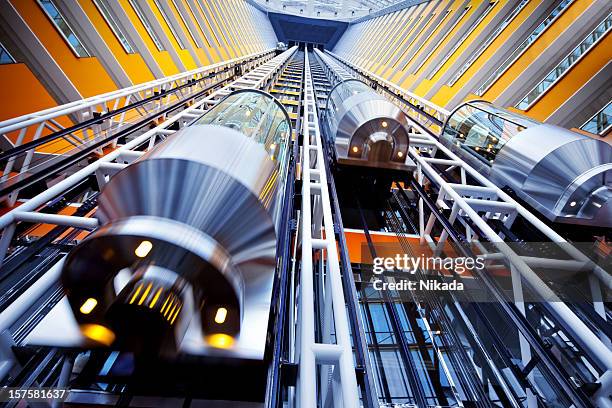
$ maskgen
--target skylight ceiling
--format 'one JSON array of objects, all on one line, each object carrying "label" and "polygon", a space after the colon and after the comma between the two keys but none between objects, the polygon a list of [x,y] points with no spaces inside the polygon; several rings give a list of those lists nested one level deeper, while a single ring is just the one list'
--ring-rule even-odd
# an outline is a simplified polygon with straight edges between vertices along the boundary
[{"label": "skylight ceiling", "polygon": [[349,21],[367,16],[393,6],[398,6],[404,3],[411,3],[404,0],[252,0],[269,11],[297,15],[305,17]]}]

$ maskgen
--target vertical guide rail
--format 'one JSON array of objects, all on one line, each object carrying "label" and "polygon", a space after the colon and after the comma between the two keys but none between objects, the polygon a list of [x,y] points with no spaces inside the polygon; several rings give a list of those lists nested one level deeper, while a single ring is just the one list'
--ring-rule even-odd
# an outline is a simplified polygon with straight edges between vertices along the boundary
[{"label": "vertical guide rail", "polygon": [[[348,321],[339,264],[321,139],[316,107],[316,100],[307,52],[305,52],[304,70],[305,68],[304,107],[302,134],[303,138],[302,179],[301,268],[300,281],[298,334],[299,338],[299,362],[297,389],[297,407],[302,408],[314,408],[318,406],[318,396],[316,387],[317,371],[317,363],[334,366],[328,381],[332,387],[331,392],[320,393],[334,399],[335,407],[352,408],[359,407],[358,390]],[[325,251],[327,256],[325,282],[325,298],[332,302],[327,308],[333,316],[336,344],[317,343],[315,339],[313,265],[313,249]],[[314,163],[311,163],[311,151],[316,154]],[[321,231],[314,230],[313,225],[320,225]],[[316,211],[312,211],[315,205],[321,206]],[[321,238],[315,237],[322,233]],[[325,400],[321,405],[325,406]]]}]

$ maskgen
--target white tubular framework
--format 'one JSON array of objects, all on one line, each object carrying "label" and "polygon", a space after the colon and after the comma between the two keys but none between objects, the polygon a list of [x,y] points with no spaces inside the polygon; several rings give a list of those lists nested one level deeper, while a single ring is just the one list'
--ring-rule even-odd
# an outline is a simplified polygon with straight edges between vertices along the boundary
[{"label": "white tubular framework", "polygon": [[[222,89],[199,101],[188,108],[172,116],[156,127],[141,135],[56,184],[44,192],[30,199],[15,209],[0,217],[0,228],[2,235],[0,242],[0,264],[6,255],[18,222],[20,221],[69,226],[77,228],[93,229],[97,227],[98,219],[91,217],[79,217],[40,213],[36,210],[94,173],[101,188],[112,175],[139,157],[145,152],[135,150],[141,145],[147,145],[146,151],[151,149],[157,140],[162,140],[176,131],[167,129],[177,122],[180,128],[206,112],[205,107],[212,106],[226,94]],[[0,314],[0,333],[6,332],[40,297],[47,290],[59,279],[61,269],[65,258],[62,258],[34,283],[25,292]],[[242,78],[257,79],[256,85],[264,84],[274,76],[291,57],[297,48],[293,47],[264,64],[254,74],[248,73]],[[0,347],[0,378],[7,374],[14,364],[14,359],[11,353],[5,352]]]},{"label": "white tubular framework", "polygon": [[[46,134],[62,131],[76,124],[90,120],[90,124],[68,133],[60,138],[29,149],[15,157],[11,157],[1,169],[0,188],[26,175],[34,169],[41,170],[50,165],[56,160],[81,150],[95,143],[111,137],[134,123],[144,120],[154,120],[163,121],[167,116],[161,112],[173,104],[185,101],[185,106],[194,102],[193,98],[203,91],[229,78],[234,74],[229,69],[241,63],[247,71],[273,56],[274,50],[267,51],[256,53],[129,87],[36,112],[0,122],[0,137],[4,143],[14,148],[21,146],[28,141],[37,141]],[[17,198],[17,193],[11,193],[8,198],[9,205],[13,205]],[[111,113],[99,121],[91,121],[91,119]]]},{"label": "white tubular framework", "polygon": [[[81,217],[71,217],[45,214],[37,212],[39,208],[91,175],[95,175],[101,188],[108,178],[125,166],[124,162],[130,163],[144,153],[135,149],[143,145],[147,145],[146,151],[150,150],[158,140],[162,140],[176,132],[167,128],[178,122],[179,128],[205,113],[207,108],[214,104],[228,93],[224,88],[193,104],[188,108],[172,116],[156,127],[139,136],[71,175],[48,189],[25,202],[15,209],[0,217],[0,228],[2,235],[0,242],[0,265],[6,254],[15,230],[16,223],[20,221],[36,222],[55,225],[66,225],[81,228],[95,228],[97,220]],[[248,73],[242,77],[246,79],[258,79],[254,84],[258,86],[271,79],[296,50],[295,46],[264,64],[252,73]]]},{"label": "white tubular framework", "polygon": [[[301,242],[302,246],[297,330],[299,344],[297,360],[298,364],[297,408],[309,408],[333,406],[347,408],[359,408],[358,390],[351,343],[350,330],[346,309],[334,230],[331,206],[314,90],[309,64],[308,53],[305,53],[304,102],[304,113],[302,123],[303,148],[302,155],[302,181]],[[322,342],[315,342],[315,298],[313,262],[314,251],[319,251],[319,261],[325,265],[319,269],[321,275],[318,280],[321,285],[324,299]],[[321,365],[321,388],[317,394],[317,364]],[[330,341],[335,334],[336,344]]]},{"label": "white tubular framework", "polygon": [[[586,267],[593,269],[590,284],[594,310],[605,320],[605,310],[602,303],[602,292],[612,289],[612,277],[607,271],[596,265],[585,255],[523,206],[438,141],[427,118],[420,121],[404,102],[398,106],[408,115],[413,131],[410,136],[409,157],[418,165],[414,177],[421,186],[428,180],[438,188],[436,204],[439,208],[450,211],[449,222],[459,222],[464,228],[465,236],[470,243],[478,243],[478,233],[470,226],[475,226],[484,237],[495,246],[497,252],[485,254],[490,258],[502,259],[512,272],[514,289],[513,293],[517,307],[524,313],[522,282],[526,282],[541,298],[549,301],[550,310],[569,333],[604,370],[598,377],[603,389],[592,398],[603,407],[611,406],[606,396],[612,386],[612,352],[609,339],[604,333],[592,331],[554,292],[538,275],[532,268],[545,266],[551,268],[567,270],[582,270]],[[505,241],[503,235],[494,231],[488,223],[489,220],[500,220],[508,229],[519,216],[566,252],[570,259],[562,260],[540,257],[527,257],[518,255]],[[327,51],[331,55],[369,79],[409,101],[425,108],[427,112],[444,122],[450,113],[430,102],[408,92],[370,72],[363,70]],[[432,213],[426,220],[423,200],[419,199],[418,205],[419,219],[419,232],[422,242],[428,242],[434,250],[440,250],[449,236],[444,230],[437,238],[430,236],[437,219]],[[458,168],[461,176],[461,183],[448,183],[440,173]],[[434,158],[437,153],[443,153],[444,158]],[[530,351],[526,349],[524,357],[528,359]],[[484,217],[478,214],[484,212]],[[489,252],[482,246],[483,251]]]}]

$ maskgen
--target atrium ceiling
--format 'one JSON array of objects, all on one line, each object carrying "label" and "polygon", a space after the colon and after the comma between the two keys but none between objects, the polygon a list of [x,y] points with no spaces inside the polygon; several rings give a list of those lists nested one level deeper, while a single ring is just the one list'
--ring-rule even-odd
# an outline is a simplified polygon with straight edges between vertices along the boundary
[{"label": "atrium ceiling", "polygon": [[347,21],[351,21],[370,16],[387,9],[393,9],[422,2],[423,1],[405,0],[250,0],[270,12],[275,12],[296,15],[311,18],[316,18]]}]

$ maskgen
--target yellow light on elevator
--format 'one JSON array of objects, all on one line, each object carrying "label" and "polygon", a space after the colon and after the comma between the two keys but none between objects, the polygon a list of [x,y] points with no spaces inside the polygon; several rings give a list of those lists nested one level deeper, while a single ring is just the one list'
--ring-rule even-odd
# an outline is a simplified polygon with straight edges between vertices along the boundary
[{"label": "yellow light on elevator", "polygon": [[218,334],[213,334],[206,337],[206,340],[209,345],[216,348],[221,348],[226,349],[232,347],[235,341],[233,337],[226,334],[220,333],[216,333]]},{"label": "yellow light on elevator", "polygon": [[352,149],[353,152],[356,153],[357,153],[359,149],[358,148],[357,146],[354,146]]},{"label": "yellow light on elevator", "polygon": [[90,314],[97,305],[97,300],[93,298],[88,298],[82,305],[80,308],[80,312],[83,314]]},{"label": "yellow light on elevator", "polygon": [[141,258],[143,258],[147,256],[152,249],[153,245],[150,241],[144,240],[138,246],[135,250],[135,255]]},{"label": "yellow light on elevator", "polygon": [[157,302],[162,292],[162,288],[160,287],[155,294],[150,304],[149,303],[149,308],[153,308]]},{"label": "yellow light on elevator", "polygon": [[79,326],[82,334],[89,339],[97,342],[107,346],[111,345],[115,339],[115,335],[113,331],[104,326],[97,324],[84,324]]},{"label": "yellow light on elevator", "polygon": [[402,156],[403,158],[403,152],[399,151],[397,154],[397,156],[401,158]]},{"label": "yellow light on elevator", "polygon": [[219,308],[218,308],[214,319],[216,323],[221,324],[225,322],[227,315],[227,309],[222,307],[221,307]]},{"label": "yellow light on elevator", "polygon": [[383,121],[381,124],[383,128],[386,128],[388,125],[386,121]]}]

